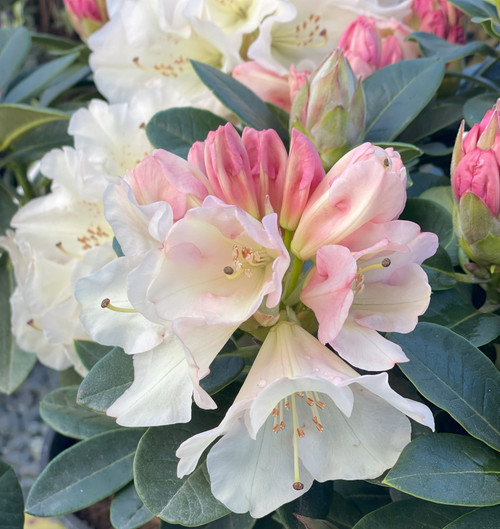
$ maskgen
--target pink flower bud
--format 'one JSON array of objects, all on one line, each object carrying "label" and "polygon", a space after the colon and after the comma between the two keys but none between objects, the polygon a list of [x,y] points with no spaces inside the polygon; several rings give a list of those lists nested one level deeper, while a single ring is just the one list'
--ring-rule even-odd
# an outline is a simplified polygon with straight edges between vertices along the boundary
[{"label": "pink flower bud", "polygon": [[269,102],[283,109],[288,112],[290,112],[291,103],[308,76],[310,72],[297,72],[292,64],[289,75],[278,75],[273,71],[267,69],[254,60],[237,65],[232,72],[233,77],[256,93],[263,101]]},{"label": "pink flower bud", "polygon": [[466,193],[470,192],[474,194],[483,201],[494,217],[497,217],[500,211],[500,173],[498,161],[495,153],[491,150],[483,150],[477,147],[467,153],[458,164],[453,174],[452,185],[455,196],[459,202]]},{"label": "pink flower bud", "polygon": [[72,24],[75,30],[85,42],[89,36],[103,25],[109,20],[105,0],[63,0]]},{"label": "pink flower bud", "polygon": [[360,16],[348,26],[339,43],[339,47],[344,50],[345,55],[357,76],[363,79],[383,67],[401,60],[414,58],[418,57],[418,47],[416,43],[405,41],[406,37],[411,33],[411,29],[394,19],[387,21],[364,16]]}]

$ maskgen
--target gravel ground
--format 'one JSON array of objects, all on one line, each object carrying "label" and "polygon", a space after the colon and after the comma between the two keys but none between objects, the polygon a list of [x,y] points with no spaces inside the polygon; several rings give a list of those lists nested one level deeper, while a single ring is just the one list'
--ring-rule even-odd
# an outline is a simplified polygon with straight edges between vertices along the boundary
[{"label": "gravel ground", "polygon": [[10,395],[0,394],[0,459],[12,466],[19,479],[25,498],[34,481],[40,472],[40,458],[44,438],[49,428],[40,418],[38,405],[44,395],[59,385],[59,374],[55,371],[37,363],[28,377],[14,393]]}]

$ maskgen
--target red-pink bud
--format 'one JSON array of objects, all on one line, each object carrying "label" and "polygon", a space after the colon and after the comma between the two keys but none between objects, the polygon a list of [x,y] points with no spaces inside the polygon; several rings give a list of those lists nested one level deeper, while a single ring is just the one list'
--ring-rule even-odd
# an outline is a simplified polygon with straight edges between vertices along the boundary
[{"label": "red-pink bud", "polygon": [[107,12],[105,0],[63,0],[72,24],[75,30],[80,36],[85,42],[91,34],[107,22],[109,18]]}]

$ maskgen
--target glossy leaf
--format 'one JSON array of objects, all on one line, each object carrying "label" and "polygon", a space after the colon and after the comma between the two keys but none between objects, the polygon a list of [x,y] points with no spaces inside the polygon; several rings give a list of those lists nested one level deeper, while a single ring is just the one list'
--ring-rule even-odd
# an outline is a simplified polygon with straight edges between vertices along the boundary
[{"label": "glossy leaf", "polygon": [[419,45],[422,55],[426,57],[437,57],[446,62],[449,62],[464,58],[470,55],[476,54],[497,57],[498,53],[495,49],[483,42],[479,41],[473,41],[463,45],[449,42],[445,39],[441,38],[434,34],[425,32],[413,32],[408,40],[416,41]]},{"label": "glossy leaf", "polygon": [[420,320],[441,325],[450,329],[464,337],[474,345],[479,346],[486,344],[495,339],[500,333],[500,317],[492,313],[483,313],[478,311],[469,301],[465,299],[455,290],[449,290],[446,292],[437,292],[432,295],[430,305],[424,315],[420,317]]},{"label": "glossy leaf", "polygon": [[144,505],[137,493],[133,482],[131,483],[115,494],[111,503],[110,514],[110,521],[115,529],[135,529],[150,521],[154,516]]},{"label": "glossy leaf", "polygon": [[361,519],[354,527],[354,529],[443,529],[449,523],[468,511],[462,507],[435,504],[415,499],[409,499],[401,501],[394,502],[370,513]]},{"label": "glossy leaf", "polygon": [[27,56],[31,45],[31,40],[29,32],[25,27],[21,27],[11,30],[1,30],[6,39],[0,50],[0,72],[3,72],[0,76],[0,99],[3,92],[8,83],[23,63]]},{"label": "glossy leaf", "polygon": [[134,377],[133,362],[132,356],[124,353],[122,349],[115,346],[107,355],[97,362],[87,375],[80,385],[77,396],[77,402],[87,407],[99,412],[105,412],[111,405],[132,383]]},{"label": "glossy leaf", "polygon": [[451,260],[447,252],[440,245],[435,254],[424,262],[422,265],[427,274],[433,291],[446,290],[451,288],[457,284]]},{"label": "glossy leaf", "polygon": [[139,444],[134,464],[134,477],[137,490],[147,508],[162,519],[170,523],[180,523],[191,526],[204,524],[221,517],[229,512],[227,508],[212,496],[210,487],[208,472],[203,462],[193,473],[181,479],[177,478],[177,468],[178,460],[175,453],[181,443],[196,433],[212,428],[219,422],[220,418],[217,413],[203,413],[193,410],[193,419],[189,423],[149,429]]},{"label": "glossy leaf", "polygon": [[446,411],[472,435],[480,439],[495,449],[500,450],[500,416],[498,412],[500,408],[500,374],[493,363],[479,350],[462,337],[444,327],[430,323],[420,323],[412,333],[406,334],[391,333],[388,337],[403,348],[410,361],[399,364],[400,368],[426,398]]},{"label": "glossy leaf", "polygon": [[78,388],[77,386],[67,386],[58,388],[44,396],[40,404],[40,415],[44,421],[56,431],[68,437],[79,439],[87,438],[118,427],[114,419],[95,412],[77,404],[76,400]]},{"label": "glossy leaf", "polygon": [[385,142],[379,142],[375,144],[385,149],[391,147],[401,155],[402,160],[405,165],[414,159],[417,158],[423,154],[422,150],[416,146],[409,143],[397,142],[383,143]]},{"label": "glossy leaf", "polygon": [[228,121],[208,111],[190,107],[169,109],[156,113],[148,123],[146,127],[147,136],[154,147],[164,149],[186,159],[189,151],[193,144],[198,141],[204,141],[210,131],[216,130],[220,126],[225,125]]},{"label": "glossy leaf", "polygon": [[488,507],[477,509],[465,514],[449,524],[443,529],[498,529],[500,518],[500,505]]},{"label": "glossy leaf", "polygon": [[[334,482],[334,490],[339,493],[343,497],[345,501],[349,502],[355,506],[362,515],[366,513],[383,506],[391,501],[388,488],[363,481],[345,481],[339,480]],[[332,509],[335,508],[333,504]]]},{"label": "glossy leaf", "polygon": [[499,94],[497,93],[483,93],[468,100],[464,105],[463,111],[464,117],[468,125],[472,127],[475,123],[479,123],[483,118],[485,113],[495,105]]},{"label": "glossy leaf", "polygon": [[98,501],[115,492],[131,481],[133,475],[132,468],[134,453],[144,430],[130,429],[113,430],[79,442],[61,453],[49,463],[32,486],[26,501],[26,512],[36,516],[57,516],[81,509]]},{"label": "glossy leaf", "polygon": [[9,394],[13,392],[24,380],[31,370],[36,361],[36,355],[22,351],[17,345],[11,331],[11,320],[10,296],[13,290],[14,280],[12,269],[7,252],[0,256],[0,391]]},{"label": "glossy leaf", "polygon": [[239,356],[225,355],[216,357],[210,366],[210,374],[201,380],[200,384],[202,388],[210,394],[214,394],[221,390],[238,377],[244,367],[244,360]]},{"label": "glossy leaf", "polygon": [[24,525],[24,502],[22,490],[13,469],[7,464],[0,460],[0,527],[3,529],[23,529]]},{"label": "glossy leaf", "polygon": [[70,116],[67,114],[59,111],[32,107],[27,105],[8,104],[0,105],[0,150],[4,150],[13,142],[29,131],[45,123],[57,120],[68,120]]},{"label": "glossy leaf", "polygon": [[4,103],[17,103],[22,102],[37,94],[42,90],[60,73],[70,66],[77,58],[79,54],[71,54],[59,58],[38,66],[33,72],[25,77],[6,94],[4,98]]},{"label": "glossy leaf", "polygon": [[428,103],[439,87],[444,74],[444,63],[438,59],[412,59],[398,62],[379,70],[364,80],[363,85],[366,101],[366,117],[365,140],[373,142],[388,142],[396,138],[413,120]]},{"label": "glossy leaf", "polygon": [[86,369],[90,370],[94,365],[113,349],[113,347],[104,345],[87,340],[75,340],[74,343],[75,349],[78,356]]},{"label": "glossy leaf", "polygon": [[468,506],[488,506],[500,503],[500,459],[497,453],[476,439],[462,435],[450,434],[432,434],[419,437],[406,446],[395,465],[386,476],[383,483],[409,494],[438,503]]},{"label": "glossy leaf", "polygon": [[212,90],[214,94],[224,105],[241,119],[243,123],[258,130],[273,128],[277,132],[283,141],[286,141],[288,137],[288,131],[284,129],[265,103],[249,89],[237,81],[231,76],[209,65],[192,60],[191,62],[195,71],[205,85]]},{"label": "glossy leaf", "polygon": [[43,92],[40,98],[40,106],[49,106],[57,97],[76,84],[90,75],[91,71],[89,65],[78,63],[80,64],[73,64],[61,72],[50,84]]}]

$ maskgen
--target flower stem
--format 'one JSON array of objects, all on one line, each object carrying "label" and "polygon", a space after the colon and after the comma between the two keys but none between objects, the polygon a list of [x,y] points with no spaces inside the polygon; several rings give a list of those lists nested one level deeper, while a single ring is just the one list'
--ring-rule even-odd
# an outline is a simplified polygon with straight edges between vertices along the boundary
[{"label": "flower stem", "polygon": [[291,245],[291,241],[293,236],[293,232],[290,230],[285,230],[284,237],[284,243],[286,248],[289,253],[290,251]]},{"label": "flower stem", "polygon": [[300,275],[303,263],[304,262],[297,257],[295,257],[293,263],[289,278],[287,284],[285,294],[285,299],[289,297],[294,290],[297,285]]}]

